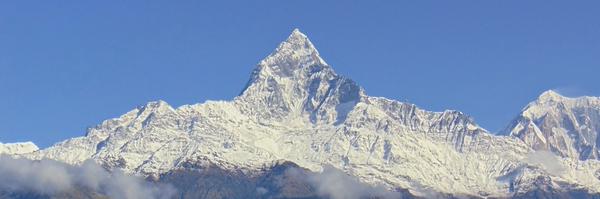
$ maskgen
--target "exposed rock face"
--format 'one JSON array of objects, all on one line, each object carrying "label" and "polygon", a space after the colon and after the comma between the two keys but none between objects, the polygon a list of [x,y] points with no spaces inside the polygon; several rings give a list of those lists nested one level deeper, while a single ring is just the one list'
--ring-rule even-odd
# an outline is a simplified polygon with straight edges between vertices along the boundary
[{"label": "exposed rock face", "polygon": [[598,147],[600,143],[600,137],[597,136],[600,131],[600,98],[594,97],[588,97],[570,98],[562,96],[554,91],[546,91],[537,100],[529,104],[504,132],[505,134],[517,137],[536,150],[549,150],[563,157],[577,158],[581,160],[594,159],[599,159],[599,154]]}]

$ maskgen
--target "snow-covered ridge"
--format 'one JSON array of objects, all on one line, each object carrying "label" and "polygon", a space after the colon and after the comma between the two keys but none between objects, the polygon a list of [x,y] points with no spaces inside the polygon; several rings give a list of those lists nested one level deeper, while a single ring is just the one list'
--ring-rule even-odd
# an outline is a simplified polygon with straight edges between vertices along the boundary
[{"label": "snow-covered ridge", "polygon": [[577,186],[596,192],[600,191],[600,181],[593,175],[600,165],[597,161],[580,161],[569,159],[559,159],[556,164],[560,164],[565,172],[554,172],[535,161],[526,161],[533,150],[527,143],[510,136],[495,136],[480,127],[468,116],[458,111],[433,112],[420,109],[416,105],[367,95],[365,90],[349,78],[337,74],[320,56],[315,47],[305,35],[296,29],[277,49],[258,64],[243,92],[231,101],[213,101],[174,108],[162,101],[152,102],[128,112],[118,118],[107,120],[87,131],[86,136],[70,139],[25,156],[35,159],[50,158],[76,165],[90,158],[110,168],[121,168],[128,172],[155,177],[174,169],[184,167],[190,162],[207,162],[226,168],[257,170],[280,160],[287,160],[314,171],[322,169],[323,165],[331,165],[357,177],[362,181],[390,188],[399,187],[407,188],[416,193],[432,190],[440,192],[484,196],[504,196],[531,189],[528,185],[539,177],[551,177],[551,181]]},{"label": "snow-covered ridge", "polygon": [[32,142],[19,142],[17,143],[0,143],[0,154],[13,155],[18,155],[30,153],[37,151],[40,149]]},{"label": "snow-covered ridge", "polygon": [[550,90],[545,92],[538,97],[538,99],[526,106],[519,115],[504,132],[504,134],[518,137],[533,148],[539,150],[549,150],[561,156],[584,160],[589,159],[600,159],[598,147],[600,144],[600,137],[598,137],[600,130],[600,98],[587,96],[574,98],[565,97],[554,91]]}]

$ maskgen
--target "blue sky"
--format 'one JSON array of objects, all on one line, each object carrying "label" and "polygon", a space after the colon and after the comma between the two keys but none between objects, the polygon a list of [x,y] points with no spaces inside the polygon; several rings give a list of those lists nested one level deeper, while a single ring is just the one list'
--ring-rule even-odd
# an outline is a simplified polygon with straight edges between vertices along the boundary
[{"label": "blue sky", "polygon": [[352,78],[364,87],[368,94],[407,101],[429,110],[457,109],[473,116],[480,125],[492,131],[501,130],[530,101],[545,90],[556,89],[567,95],[600,95],[600,1],[472,1],[253,1],[104,1],[97,3],[86,1],[1,1],[0,9],[0,143],[31,140],[44,147],[67,138],[84,135],[86,127],[95,125],[106,119],[116,117],[148,101],[162,99],[175,106],[208,100],[231,99],[240,92],[256,63],[271,52],[296,27],[308,35],[325,59],[338,73]]}]

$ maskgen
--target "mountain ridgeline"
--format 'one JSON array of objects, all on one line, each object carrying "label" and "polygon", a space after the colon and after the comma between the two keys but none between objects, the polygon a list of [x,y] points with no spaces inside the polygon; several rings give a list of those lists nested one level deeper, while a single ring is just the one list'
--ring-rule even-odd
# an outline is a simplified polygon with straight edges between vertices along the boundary
[{"label": "mountain ridgeline", "polygon": [[546,91],[534,102],[530,103],[503,133],[507,135],[518,137],[534,149],[551,151],[563,157],[577,158],[581,160],[594,159],[600,159],[599,152],[600,138],[597,133],[600,132],[600,98],[594,97],[590,97],[570,98],[562,96],[554,91]]},{"label": "mountain ridgeline", "polygon": [[173,198],[443,198],[597,198],[600,191],[600,166],[598,150],[600,123],[600,99],[592,97],[568,98],[550,90],[526,107],[501,135],[494,135],[479,126],[466,114],[453,110],[434,112],[421,109],[413,104],[367,95],[365,90],[349,78],[336,74],[331,66],[324,61],[315,47],[305,35],[296,29],[277,49],[258,64],[240,95],[229,101],[211,101],[174,108],[162,101],[152,102],[90,128],[84,136],[63,141],[48,148],[14,155],[33,160],[51,159],[71,165],[80,165],[91,159],[107,170],[121,170],[129,174],[145,177],[148,181],[171,184],[176,190]]}]

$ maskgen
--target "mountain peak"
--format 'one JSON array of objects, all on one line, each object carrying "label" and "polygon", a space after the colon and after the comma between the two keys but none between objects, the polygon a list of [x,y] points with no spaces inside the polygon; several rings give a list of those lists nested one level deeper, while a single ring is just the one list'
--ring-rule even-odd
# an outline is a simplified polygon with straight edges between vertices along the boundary
[{"label": "mountain peak", "polygon": [[0,142],[0,154],[16,155],[30,153],[39,150],[38,146],[36,145],[32,142],[28,141],[28,142],[8,143],[4,143],[4,144]]},{"label": "mountain peak", "polygon": [[275,75],[283,77],[288,77],[293,75],[296,70],[315,65],[320,65],[325,66],[327,65],[324,60],[320,57],[319,53],[315,47],[305,34],[296,29],[295,28],[285,41],[279,44],[275,51],[259,63],[258,70],[262,73],[269,73],[263,75]]},{"label": "mountain peak", "polygon": [[298,29],[297,28],[292,31],[292,32],[287,38],[286,40],[281,43],[280,44],[272,55],[278,53],[276,52],[285,51],[303,51],[307,53],[314,54],[312,53],[318,54],[317,50],[307,36]]},{"label": "mountain peak", "polygon": [[274,51],[260,62],[254,70],[250,79],[242,92],[242,94],[246,92],[246,90],[254,84],[267,81],[267,80],[272,79],[303,78],[299,76],[306,76],[306,73],[311,73],[325,70],[334,75],[335,74],[324,60],[320,56],[318,51],[306,35],[296,28],[291,33],[287,38],[287,39],[280,43]]},{"label": "mountain peak", "polygon": [[549,90],[544,92],[538,97],[538,101],[545,102],[554,101],[558,101],[564,98],[564,97],[557,92],[553,90]]},{"label": "mountain peak", "polygon": [[251,104],[252,109],[247,111],[263,120],[272,119],[279,121],[285,118],[301,118],[311,122],[336,123],[342,122],[353,107],[361,100],[364,95],[363,89],[352,80],[336,74],[330,66],[320,57],[319,53],[307,37],[296,28],[286,40],[279,45],[274,52],[261,61],[253,72],[250,80],[238,99]]},{"label": "mountain peak", "polygon": [[173,107],[172,107],[167,103],[165,101],[159,100],[157,101],[153,101],[149,102],[145,105],[141,106],[138,107],[139,113],[137,114],[142,114],[147,113],[145,114],[155,113],[159,113],[157,112],[164,113],[174,111]]},{"label": "mountain peak", "polygon": [[307,39],[307,36],[303,33],[297,28],[295,28],[292,32],[288,38],[289,41],[292,38],[303,38]]}]

